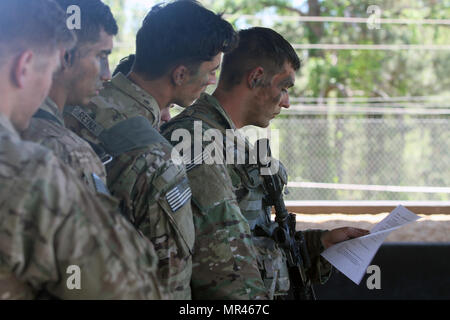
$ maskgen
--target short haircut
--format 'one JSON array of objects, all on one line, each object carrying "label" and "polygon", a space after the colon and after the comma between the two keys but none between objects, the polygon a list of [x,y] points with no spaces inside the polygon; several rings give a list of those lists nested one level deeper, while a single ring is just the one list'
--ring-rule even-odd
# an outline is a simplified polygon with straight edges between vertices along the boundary
[{"label": "short haircut", "polygon": [[159,78],[179,65],[186,65],[191,73],[196,73],[201,63],[212,60],[216,55],[222,52],[227,52],[234,48],[237,43],[237,35],[232,26],[219,15],[205,8],[196,1],[188,0],[178,0],[165,5],[156,5],[146,16],[136,38],[136,60],[132,70],[151,80]]},{"label": "short haircut", "polygon": [[285,61],[291,64],[294,70],[300,69],[300,60],[294,49],[286,39],[272,29],[259,27],[239,31],[239,43],[236,49],[231,52],[224,55],[220,79],[220,84],[226,89],[230,89],[240,84],[245,75],[250,71],[260,66],[267,72],[267,76],[272,76],[282,71]]},{"label": "short haircut", "polygon": [[30,49],[40,53],[51,53],[60,48],[70,49],[73,45],[75,40],[74,34],[67,28],[65,14],[57,4],[52,0],[0,0],[0,65],[3,61],[3,58]]},{"label": "short haircut", "polygon": [[135,55],[133,54],[130,55],[121,59],[119,63],[115,69],[112,75],[113,77],[120,72],[121,73],[125,75],[127,75],[131,70],[135,60]]},{"label": "short haircut", "polygon": [[[86,43],[93,43],[99,40],[101,28],[109,35],[116,35],[118,32],[118,26],[116,21],[114,18],[109,6],[99,0],[55,0],[65,12],[70,6],[75,5],[80,8],[81,21],[81,25],[79,29],[74,29],[76,35],[78,40],[76,46],[77,47]],[[67,17],[69,17],[70,13],[67,13]]]}]

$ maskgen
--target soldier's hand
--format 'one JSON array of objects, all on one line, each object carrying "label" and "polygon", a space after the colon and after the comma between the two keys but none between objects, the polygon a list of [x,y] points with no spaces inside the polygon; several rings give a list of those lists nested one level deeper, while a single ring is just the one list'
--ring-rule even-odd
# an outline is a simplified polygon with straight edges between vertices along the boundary
[{"label": "soldier's hand", "polygon": [[322,234],[321,239],[323,245],[326,249],[335,244],[343,241],[359,237],[366,235],[370,233],[368,230],[350,227],[342,227],[325,232]]}]

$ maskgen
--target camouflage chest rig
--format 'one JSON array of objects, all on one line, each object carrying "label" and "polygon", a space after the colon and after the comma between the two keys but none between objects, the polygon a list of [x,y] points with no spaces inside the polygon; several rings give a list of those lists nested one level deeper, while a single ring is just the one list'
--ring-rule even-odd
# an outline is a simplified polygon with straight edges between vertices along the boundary
[{"label": "camouflage chest rig", "polygon": [[[253,242],[257,251],[258,265],[264,282],[271,298],[286,295],[290,287],[289,273],[287,267],[285,253],[271,237],[273,230],[278,226],[275,222],[271,221],[271,206],[267,204],[265,199],[267,195],[261,175],[259,165],[249,161],[252,157],[252,146],[246,142],[245,149],[245,164],[231,164],[227,165],[228,172],[231,178],[239,206],[243,215],[247,218],[253,235]],[[235,154],[239,153],[235,148]],[[279,174],[280,177],[284,175]]]},{"label": "camouflage chest rig", "polygon": [[[121,200],[121,211],[130,221],[152,241],[160,260],[159,267],[161,283],[167,287],[169,298],[174,299],[191,299],[190,282],[192,266],[192,253],[194,242],[194,233],[190,203],[191,193],[184,166],[177,165],[171,160],[173,148],[159,133],[145,117],[139,115],[123,120],[108,128],[92,117],[90,113],[78,107],[66,108],[65,112],[71,116],[94,137],[95,143],[88,141],[107,167],[108,175],[108,186],[112,194]],[[151,169],[151,164],[163,167],[163,171],[156,174],[149,187],[145,187],[145,178],[161,168]],[[148,188],[144,192],[140,188]],[[123,161],[118,165],[117,161]]]},{"label": "camouflage chest rig", "polygon": [[[218,130],[222,133],[223,139],[222,146],[224,155],[234,155],[234,160],[245,157],[244,164],[240,164],[233,160],[231,164],[227,161],[226,167],[233,185],[233,190],[236,196],[241,212],[248,222],[252,233],[252,241],[256,250],[258,266],[265,286],[269,295],[270,299],[287,295],[290,287],[289,273],[287,267],[287,260],[283,251],[271,237],[271,233],[277,224],[271,220],[271,206],[265,204],[266,192],[264,186],[264,182],[260,174],[260,167],[255,161],[251,161],[251,157],[253,148],[250,144],[244,137],[238,138],[238,143],[227,138],[227,131],[235,133],[234,129],[226,129],[223,124],[210,117],[202,111],[196,109],[192,107],[185,110],[185,115],[195,121],[200,121],[208,127]],[[282,165],[280,165],[279,177],[286,185],[287,181],[287,174]],[[242,148],[238,148],[240,140],[246,144]],[[177,120],[175,118],[172,123]],[[230,136],[234,137],[234,133]],[[241,154],[243,150],[245,154]]]}]

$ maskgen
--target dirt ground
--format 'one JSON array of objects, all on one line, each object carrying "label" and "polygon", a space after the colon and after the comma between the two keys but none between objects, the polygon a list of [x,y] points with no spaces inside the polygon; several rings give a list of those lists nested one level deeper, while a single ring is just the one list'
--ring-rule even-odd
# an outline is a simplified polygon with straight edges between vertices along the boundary
[{"label": "dirt ground", "polygon": [[[384,242],[450,242],[450,215],[419,215],[423,218],[406,225],[390,234]],[[301,214],[297,214],[297,230],[316,229],[331,229],[348,226],[363,228],[369,230],[375,225],[388,215],[388,212],[374,215],[355,215],[333,214],[322,215],[318,214],[309,215]]]}]

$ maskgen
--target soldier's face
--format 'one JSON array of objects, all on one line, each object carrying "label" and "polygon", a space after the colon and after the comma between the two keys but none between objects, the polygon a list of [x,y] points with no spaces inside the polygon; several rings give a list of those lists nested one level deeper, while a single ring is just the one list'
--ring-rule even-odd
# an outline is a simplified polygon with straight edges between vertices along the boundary
[{"label": "soldier's face", "polygon": [[52,84],[53,75],[60,66],[60,60],[61,50],[56,50],[50,54],[39,53],[33,52],[32,56],[27,60],[28,66],[24,66],[22,72],[24,76],[21,82],[21,93],[20,100],[12,111],[10,119],[17,130],[24,130],[28,127],[30,119],[37,110],[47,96]]},{"label": "soldier's face", "polygon": [[71,105],[79,105],[83,106],[88,104],[93,97],[99,94],[99,91],[103,86],[104,81],[110,80],[111,76],[108,59],[113,47],[113,36],[108,34],[102,29],[100,33],[99,41],[82,45],[77,51],[74,63],[70,68],[68,95],[66,104]]},{"label": "soldier's face", "polygon": [[281,108],[290,108],[288,89],[294,85],[295,81],[295,72],[290,63],[285,63],[283,70],[279,73],[274,75],[271,79],[261,86],[254,89],[254,102],[248,109],[247,118],[245,122],[248,125],[253,125],[264,128],[268,126],[271,120],[277,116],[281,112]]},{"label": "soldier's face", "polygon": [[180,94],[175,103],[183,107],[189,106],[195,102],[206,89],[210,85],[216,84],[217,80],[217,71],[219,70],[222,59],[223,53],[219,53],[210,61],[203,62],[200,66],[198,70],[195,75],[190,75],[185,84],[180,90]]}]

